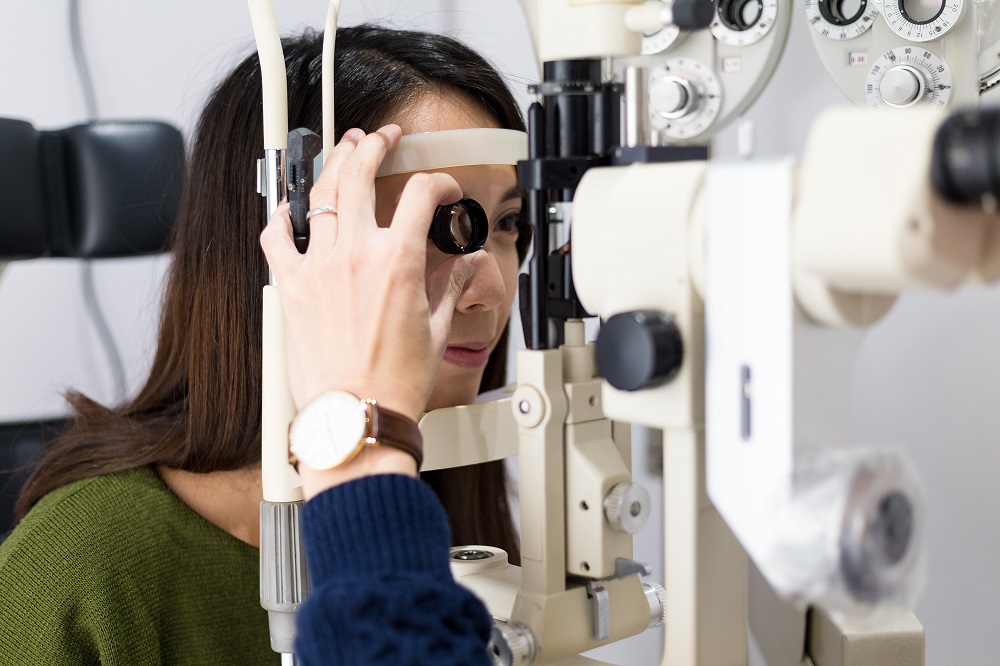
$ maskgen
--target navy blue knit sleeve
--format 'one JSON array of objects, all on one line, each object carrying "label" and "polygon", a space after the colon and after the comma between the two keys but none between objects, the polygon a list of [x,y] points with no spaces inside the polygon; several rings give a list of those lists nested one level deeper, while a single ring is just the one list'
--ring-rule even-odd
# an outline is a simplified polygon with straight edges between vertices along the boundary
[{"label": "navy blue knit sleeve", "polygon": [[444,510],[430,488],[415,478],[399,475],[378,475],[357,480],[326,490],[305,504],[302,531],[313,590],[297,614],[296,652],[303,665],[457,665],[490,664],[486,649],[492,621],[480,600],[453,580],[449,566],[449,528]]}]

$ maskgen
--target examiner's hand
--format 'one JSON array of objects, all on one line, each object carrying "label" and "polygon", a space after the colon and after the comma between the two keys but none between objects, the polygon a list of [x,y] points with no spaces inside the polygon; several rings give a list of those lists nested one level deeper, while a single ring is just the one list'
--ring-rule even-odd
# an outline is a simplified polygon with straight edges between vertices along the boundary
[{"label": "examiner's hand", "polygon": [[310,220],[310,240],[307,253],[301,254],[295,249],[287,204],[278,209],[261,235],[261,245],[276,279],[285,315],[289,380],[294,401],[299,408],[324,391],[334,389],[347,390],[363,398],[374,398],[382,405],[418,420],[429,398],[448,337],[454,309],[467,279],[474,273],[479,254],[461,255],[445,260],[425,282],[427,235],[436,206],[460,200],[462,191],[451,175],[415,173],[405,186],[390,227],[380,229],[375,218],[375,175],[386,154],[398,144],[402,132],[397,125],[388,125],[369,135],[357,129],[350,130],[332,151],[311,193],[311,207],[331,206],[338,212],[315,214]]}]

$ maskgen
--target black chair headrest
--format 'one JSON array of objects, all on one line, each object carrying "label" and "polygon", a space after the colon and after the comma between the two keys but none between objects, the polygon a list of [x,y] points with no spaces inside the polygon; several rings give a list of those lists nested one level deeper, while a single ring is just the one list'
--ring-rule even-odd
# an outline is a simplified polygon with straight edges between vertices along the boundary
[{"label": "black chair headrest", "polygon": [[168,124],[149,121],[96,121],[56,131],[38,131],[28,122],[0,118],[0,201],[5,202],[0,212],[0,261],[43,257],[105,258],[145,254],[164,251],[178,210],[184,172],[185,152],[181,132]]},{"label": "black chair headrest", "polygon": [[10,423],[0,424],[0,544],[4,539],[4,534],[14,528],[13,514],[14,506],[23,485],[42,457],[50,444],[66,428],[66,421],[62,419],[51,419],[46,421]]}]

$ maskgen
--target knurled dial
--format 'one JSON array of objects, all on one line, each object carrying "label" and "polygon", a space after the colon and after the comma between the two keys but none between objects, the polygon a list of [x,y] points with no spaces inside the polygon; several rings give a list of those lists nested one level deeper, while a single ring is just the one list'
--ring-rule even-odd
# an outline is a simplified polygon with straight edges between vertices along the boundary
[{"label": "knurled dial", "polygon": [[866,83],[866,102],[872,107],[908,108],[919,105],[930,105],[942,109],[950,99],[951,85],[950,72],[942,60],[932,53],[920,47],[899,47],[883,55],[873,66],[868,75]]},{"label": "knurled dial", "polygon": [[643,589],[646,594],[648,600],[651,595],[656,601],[657,609],[655,609],[655,617],[653,616],[654,612],[654,606],[651,599],[651,617],[650,628],[659,627],[665,625],[666,615],[666,591],[660,584],[653,582],[648,582],[644,581],[642,584]]},{"label": "knurled dial", "polygon": [[897,108],[903,108],[913,105],[923,97],[926,92],[926,84],[922,74],[911,65],[900,65],[891,68],[884,74],[879,84],[879,93],[887,105]]},{"label": "knurled dial", "polygon": [[663,132],[671,139],[685,139],[697,136],[709,128],[719,112],[721,105],[721,86],[712,71],[699,61],[689,58],[674,58],[651,71],[649,82],[649,116],[652,127]]},{"label": "knurled dial", "polygon": [[604,501],[604,508],[606,520],[611,528],[617,531],[633,534],[639,531],[648,519],[650,512],[650,497],[647,491],[639,484],[627,482],[622,482],[615,485],[609,492]]}]

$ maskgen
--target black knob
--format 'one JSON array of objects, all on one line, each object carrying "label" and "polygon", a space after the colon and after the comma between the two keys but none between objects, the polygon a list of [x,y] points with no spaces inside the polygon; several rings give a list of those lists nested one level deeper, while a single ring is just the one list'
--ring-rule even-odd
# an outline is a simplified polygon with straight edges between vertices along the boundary
[{"label": "black knob", "polygon": [[683,361],[683,342],[678,328],[670,317],[657,311],[647,310],[616,314],[601,325],[596,344],[596,358],[599,371],[611,385],[620,390],[633,391],[657,386],[669,381],[675,376]]},{"label": "black knob", "polygon": [[1000,196],[1000,109],[985,108],[955,112],[943,122],[936,133],[933,148],[931,168],[932,182],[937,192],[948,201],[960,204],[978,204],[986,194],[995,197]]},{"label": "black knob", "polygon": [[674,25],[682,31],[690,31],[708,28],[714,19],[716,14],[715,2],[711,0],[675,0],[672,8]]},{"label": "black knob", "polygon": [[900,569],[905,557],[913,551],[917,517],[913,502],[903,491],[893,490],[881,497],[874,506],[863,509],[863,516],[848,516],[845,520],[845,526],[861,527],[854,532],[845,533],[840,539],[841,566],[847,588],[855,599],[863,603],[875,604],[897,593],[901,581],[905,580],[900,571],[908,571],[906,567]]}]

